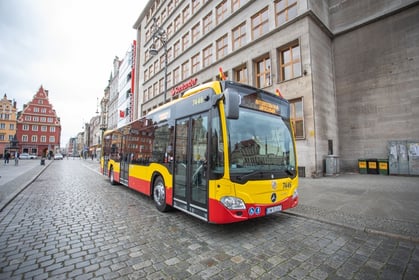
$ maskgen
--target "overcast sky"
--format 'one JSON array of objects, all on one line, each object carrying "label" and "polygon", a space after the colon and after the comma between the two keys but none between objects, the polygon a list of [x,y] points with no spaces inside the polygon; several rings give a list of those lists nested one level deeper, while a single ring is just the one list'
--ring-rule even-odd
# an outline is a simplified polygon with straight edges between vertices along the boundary
[{"label": "overcast sky", "polygon": [[101,99],[113,68],[113,60],[115,56],[123,58],[131,43],[136,37],[136,32],[132,27],[142,11],[147,1],[141,0],[55,0],[0,0],[0,99],[6,92],[8,99],[16,99],[18,110],[23,110],[23,105],[31,101],[41,85],[49,91],[49,99],[61,120],[62,131],[61,136],[61,146],[66,145],[70,137],[76,136],[78,132],[82,131],[83,123],[88,121],[95,115],[97,108],[97,99]]}]

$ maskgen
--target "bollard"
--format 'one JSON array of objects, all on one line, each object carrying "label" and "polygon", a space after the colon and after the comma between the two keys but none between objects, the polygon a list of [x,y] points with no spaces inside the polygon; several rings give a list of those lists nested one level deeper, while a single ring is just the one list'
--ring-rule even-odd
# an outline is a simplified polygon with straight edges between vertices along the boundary
[{"label": "bollard", "polygon": [[41,165],[45,165],[45,158],[41,158],[40,166]]}]

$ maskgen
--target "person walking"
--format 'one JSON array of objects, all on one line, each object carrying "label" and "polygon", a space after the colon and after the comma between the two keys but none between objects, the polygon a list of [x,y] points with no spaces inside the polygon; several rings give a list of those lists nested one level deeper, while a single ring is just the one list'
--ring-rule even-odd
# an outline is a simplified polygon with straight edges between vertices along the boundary
[{"label": "person walking", "polygon": [[4,162],[4,164],[9,164],[10,154],[9,152],[6,152]]},{"label": "person walking", "polygon": [[14,160],[15,162],[15,166],[18,166],[19,162],[19,153],[17,152],[16,151]]}]

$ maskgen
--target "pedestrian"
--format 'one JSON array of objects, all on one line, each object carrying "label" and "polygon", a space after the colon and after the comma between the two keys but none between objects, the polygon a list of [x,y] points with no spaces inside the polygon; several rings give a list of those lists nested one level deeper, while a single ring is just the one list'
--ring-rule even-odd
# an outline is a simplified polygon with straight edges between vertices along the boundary
[{"label": "pedestrian", "polygon": [[5,157],[4,163],[7,164],[9,164],[10,154],[9,152],[6,152]]},{"label": "pedestrian", "polygon": [[15,160],[14,158],[15,162],[15,166],[18,166],[19,160],[19,155],[17,151],[15,154]]}]

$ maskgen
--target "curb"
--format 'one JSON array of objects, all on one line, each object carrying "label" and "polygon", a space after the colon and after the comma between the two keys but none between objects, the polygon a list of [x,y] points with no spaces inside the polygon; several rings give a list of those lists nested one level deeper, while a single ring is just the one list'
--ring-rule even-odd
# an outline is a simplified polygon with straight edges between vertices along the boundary
[{"label": "curb", "polygon": [[379,235],[382,236],[401,240],[408,241],[415,243],[419,243],[419,238],[417,237],[399,234],[388,232],[377,230],[365,227],[366,228],[359,228],[345,224],[340,223],[322,219],[320,218],[302,214],[286,212],[281,212],[287,215],[299,217],[317,221],[319,222],[341,227],[358,231],[362,231],[369,234]]}]

